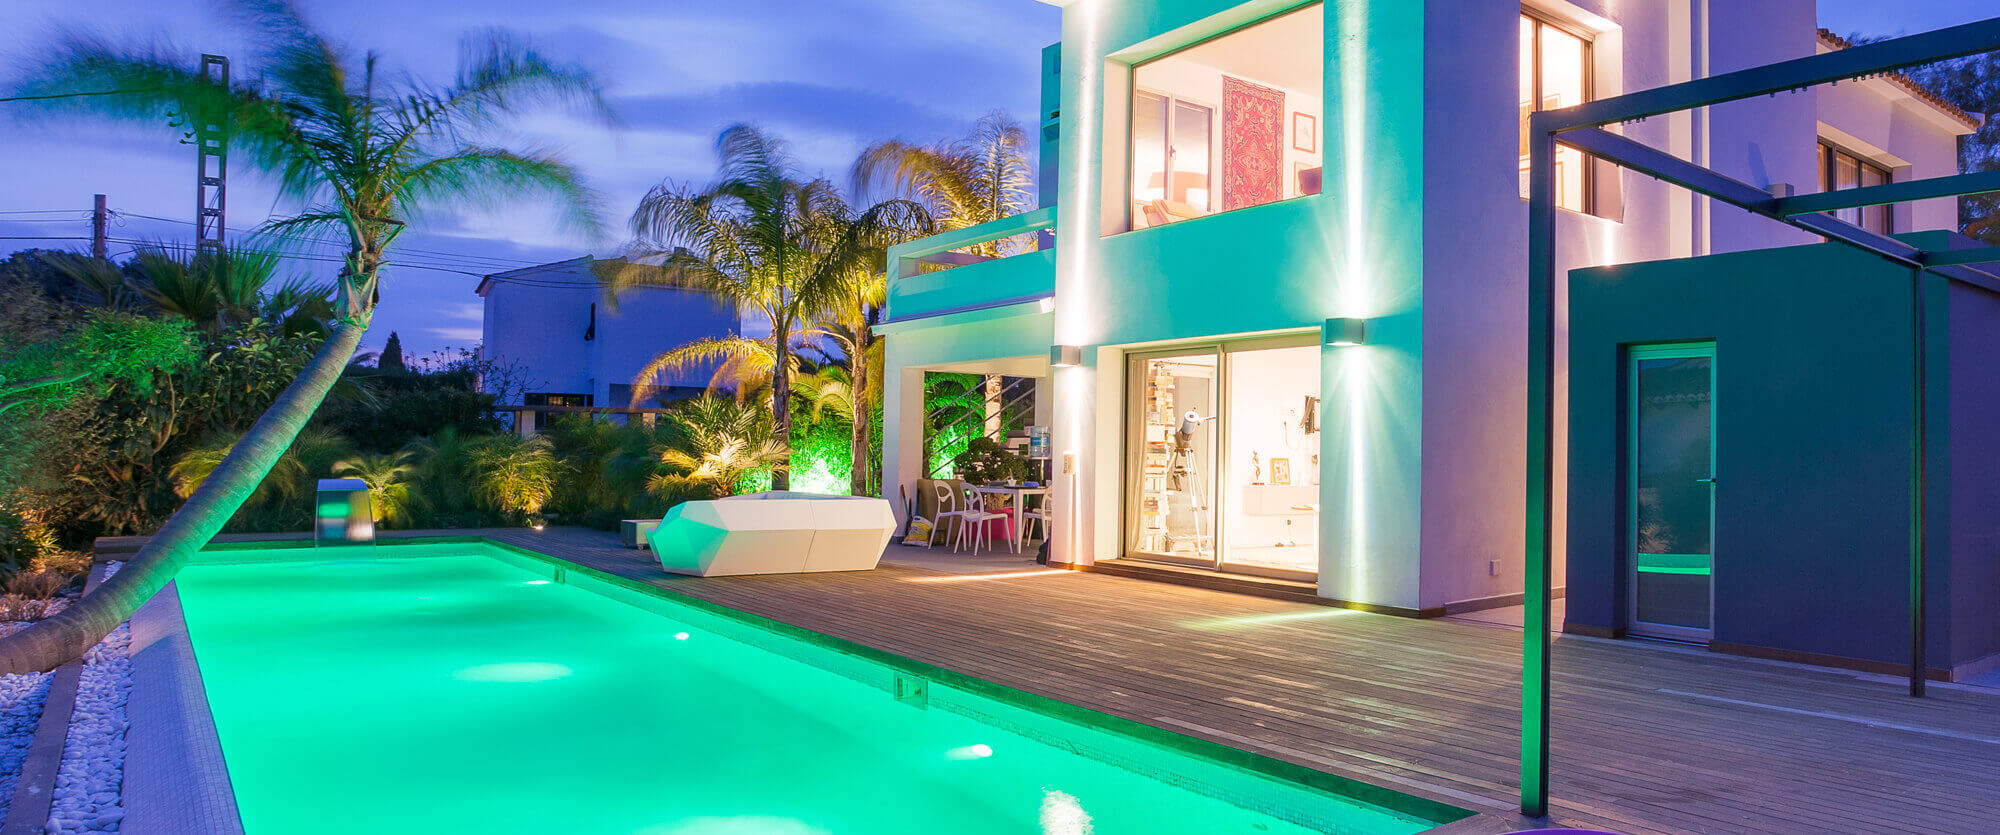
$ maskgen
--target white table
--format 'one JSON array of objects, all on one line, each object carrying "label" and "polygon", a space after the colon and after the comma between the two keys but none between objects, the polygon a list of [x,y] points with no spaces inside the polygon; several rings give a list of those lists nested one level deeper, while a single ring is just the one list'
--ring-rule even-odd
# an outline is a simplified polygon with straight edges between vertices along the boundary
[{"label": "white table", "polygon": [[1042,497],[1045,503],[1051,489],[1044,486],[1006,485],[973,485],[970,489],[985,495],[1002,495],[1011,497],[1009,512],[1012,518],[1010,534],[1015,541],[1015,552],[1018,553],[1025,544],[1025,531],[1022,514],[1027,497]]}]

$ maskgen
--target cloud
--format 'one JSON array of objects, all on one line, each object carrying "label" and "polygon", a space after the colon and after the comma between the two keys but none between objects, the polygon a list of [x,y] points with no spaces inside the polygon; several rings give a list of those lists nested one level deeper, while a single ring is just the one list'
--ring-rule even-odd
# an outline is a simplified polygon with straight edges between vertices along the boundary
[{"label": "cloud", "polygon": [[440,345],[456,347],[470,347],[479,343],[483,338],[483,329],[478,327],[443,327],[441,328],[429,328],[426,332],[437,340]]},{"label": "cloud", "polygon": [[851,136],[884,136],[899,133],[926,138],[940,137],[963,129],[966,120],[883,90],[828,85],[805,81],[775,81],[733,84],[698,93],[634,96],[612,102],[627,127],[712,136],[730,123],[745,121],[809,133],[830,132]]}]

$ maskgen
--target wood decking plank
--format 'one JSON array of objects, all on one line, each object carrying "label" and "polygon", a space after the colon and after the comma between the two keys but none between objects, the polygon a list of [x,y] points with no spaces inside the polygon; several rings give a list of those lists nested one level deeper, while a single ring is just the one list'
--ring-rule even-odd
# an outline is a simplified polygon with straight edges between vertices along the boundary
[{"label": "wood decking plank", "polygon": [[[1485,799],[1480,812],[1511,809],[1517,772],[1520,633],[1502,626],[1373,615],[1098,573],[1070,572],[1009,579],[972,579],[886,563],[874,572],[701,579],[666,575],[646,552],[623,550],[608,534],[497,532],[493,538],[667,589],[1078,705],[1465,807],[1467,795]],[[1639,832],[1993,831],[2000,828],[2000,743],[2000,694],[1941,688],[1929,700],[1909,700],[1895,685],[1837,671],[1632,643],[1560,635],[1555,642],[1553,811],[1559,821]]]}]

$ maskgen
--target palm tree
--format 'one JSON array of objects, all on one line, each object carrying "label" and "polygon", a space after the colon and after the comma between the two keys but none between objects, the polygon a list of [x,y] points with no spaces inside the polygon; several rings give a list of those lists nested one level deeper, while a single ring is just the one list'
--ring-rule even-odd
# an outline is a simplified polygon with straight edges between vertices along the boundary
[{"label": "palm tree", "polygon": [[555,100],[602,110],[598,88],[587,71],[554,63],[500,31],[463,41],[458,78],[442,88],[378,71],[376,54],[354,55],[307,24],[285,0],[238,0],[249,38],[258,47],[249,72],[236,73],[227,87],[202,79],[193,55],[155,43],[121,45],[90,35],[68,34],[23,85],[32,94],[105,93],[48,100],[107,116],[157,124],[171,113],[224,124],[235,156],[277,176],[280,188],[305,206],[303,214],[267,226],[281,236],[337,232],[347,249],[337,280],[336,324],[313,358],[205,481],[121,571],[67,610],[0,641],[0,674],[47,670],[84,653],[168,581],[223,526],[276,463],[337,381],[371,320],[388,251],[409,218],[426,209],[447,209],[533,194],[552,195],[574,225],[595,231],[594,200],[572,168],[550,153],[476,144],[477,131],[527,105]]},{"label": "palm tree", "polygon": [[[857,194],[881,187],[923,205],[940,230],[962,229],[1036,209],[1033,172],[1027,156],[1027,136],[1019,125],[998,110],[979,119],[969,137],[920,145],[896,139],[879,142],[863,150],[853,165],[852,178]],[[985,242],[970,249],[975,253],[996,258],[1026,249],[1027,238]]]},{"label": "palm tree", "polygon": [[516,517],[535,517],[555,494],[558,463],[551,442],[543,436],[525,437],[513,434],[501,434],[482,439],[471,446],[467,460],[475,496],[495,510]]},{"label": "palm tree", "polygon": [[[281,260],[278,251],[255,245],[240,245],[214,250],[195,251],[162,245],[142,247],[136,257],[139,276],[138,291],[162,311],[188,320],[212,334],[265,313],[267,298],[265,288],[275,278]],[[283,286],[290,289],[296,280]]]},{"label": "palm tree", "polygon": [[874,330],[886,298],[886,276],[872,269],[855,270],[842,285],[843,291],[815,330],[840,347],[846,368],[846,381],[823,380],[818,387],[820,396],[815,405],[830,396],[845,401],[843,410],[850,422],[850,490],[853,495],[874,495],[872,476],[874,471],[871,420],[881,401],[884,354],[882,341]]},{"label": "palm tree", "polygon": [[383,523],[402,523],[409,518],[414,497],[410,483],[417,471],[412,451],[405,450],[386,454],[363,454],[337,462],[332,466],[331,473],[339,477],[357,478],[367,484],[372,497],[374,522]]},{"label": "palm tree", "polygon": [[[655,394],[662,375],[683,373],[704,368],[712,368],[708,389],[711,394],[726,389],[742,401],[760,392],[766,392],[772,381],[777,357],[773,335],[762,339],[754,339],[737,335],[703,338],[667,351],[653,358],[634,375],[630,407],[639,408]],[[804,334],[795,336],[789,358],[788,376],[797,373],[796,351]]]},{"label": "palm tree", "polygon": [[[790,385],[794,344],[807,324],[832,306],[849,274],[866,260],[877,229],[909,225],[923,214],[920,206],[905,200],[885,201],[857,214],[828,180],[803,180],[781,142],[751,126],[735,125],[722,132],[717,143],[719,166],[717,180],[702,189],[683,189],[667,183],[655,187],[643,198],[630,220],[633,233],[654,255],[633,259],[612,277],[613,289],[635,283],[663,283],[705,288],[758,313],[770,322],[770,406],[776,438],[789,439],[791,430]],[[789,486],[784,467],[772,479],[775,490]],[[657,259],[658,266],[644,266],[644,261]]]},{"label": "palm tree", "polygon": [[108,259],[67,252],[44,252],[39,255],[41,260],[62,275],[97,298],[101,306],[113,312],[122,311],[131,308],[140,295],[129,283],[120,268]]},{"label": "palm tree", "polygon": [[733,399],[707,395],[684,403],[667,417],[683,430],[683,438],[659,451],[659,462],[675,471],[655,474],[648,482],[648,491],[668,499],[691,488],[718,497],[729,494],[746,474],[769,467],[775,472],[787,466],[790,451],[782,436],[775,434],[770,413]]}]

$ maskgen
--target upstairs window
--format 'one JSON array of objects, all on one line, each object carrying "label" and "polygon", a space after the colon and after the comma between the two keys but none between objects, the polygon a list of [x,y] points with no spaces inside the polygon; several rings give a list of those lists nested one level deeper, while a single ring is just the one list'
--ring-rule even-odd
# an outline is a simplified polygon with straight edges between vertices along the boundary
[{"label": "upstairs window", "polygon": [[1322,6],[1316,3],[1229,32],[1134,67],[1130,114],[1128,227],[1145,228],[1320,192],[1324,139],[1321,134],[1325,52]]},{"label": "upstairs window", "polygon": [[[1589,100],[1591,93],[1591,42],[1576,33],[1524,12],[1519,19],[1520,92],[1519,99],[1520,137],[1519,155],[1520,197],[1528,198],[1530,168],[1528,124],[1531,113],[1574,106]],[[1580,212],[1592,211],[1590,174],[1588,159],[1581,151],[1559,144],[1555,158],[1555,194],[1559,208]]]},{"label": "upstairs window", "polygon": [[[1821,192],[1884,185],[1892,182],[1892,176],[1886,168],[1823,142],[1818,147]],[[1893,233],[1892,209],[1888,204],[1840,210],[1830,213],[1836,218],[1880,235],[1889,235]]]}]

